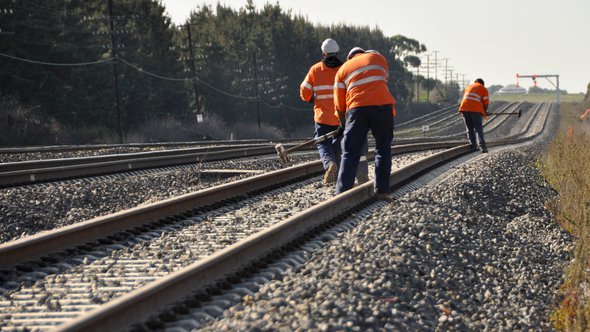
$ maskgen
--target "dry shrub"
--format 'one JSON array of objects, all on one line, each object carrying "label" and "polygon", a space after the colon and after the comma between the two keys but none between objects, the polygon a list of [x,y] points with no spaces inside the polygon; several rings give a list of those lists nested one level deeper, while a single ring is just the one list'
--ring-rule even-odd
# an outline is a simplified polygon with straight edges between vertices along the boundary
[{"label": "dry shrub", "polygon": [[264,124],[259,131],[256,124],[251,123],[234,125],[230,127],[217,116],[213,114],[204,114],[204,122],[198,123],[195,118],[184,121],[169,117],[161,119],[156,119],[148,121],[129,133],[126,137],[126,142],[176,142],[206,140],[231,140],[233,132],[233,139],[244,139],[259,138],[272,139],[284,137],[281,129]]},{"label": "dry shrub", "polygon": [[[559,193],[559,200],[557,203],[558,215],[561,220],[575,228],[582,226],[579,218],[584,202],[590,199],[589,195],[590,191],[590,145],[590,136],[579,134],[570,137],[566,134],[559,134],[551,144],[548,151],[544,157],[542,170],[544,175],[549,182]],[[575,234],[574,228],[569,231]]]},{"label": "dry shrub", "polygon": [[142,125],[128,133],[125,140],[127,142],[176,142],[200,140],[204,138],[203,134],[199,133],[196,128],[196,122],[191,124],[179,120],[171,117],[165,117],[165,118],[149,120]]},{"label": "dry shrub", "polygon": [[544,176],[559,194],[557,201],[553,203],[553,208],[559,223],[576,237],[574,259],[566,272],[565,281],[561,288],[562,299],[551,318],[556,329],[563,331],[587,331],[590,327],[590,277],[589,273],[590,263],[590,167],[590,136],[583,134],[568,135],[567,133],[558,135],[551,144],[547,152],[541,161],[541,170]]},{"label": "dry shrub", "polygon": [[276,139],[283,138],[284,134],[281,129],[267,124],[261,124],[260,128],[258,128],[257,124],[249,123],[240,123],[232,126],[231,128],[231,132],[234,133],[234,139]]},{"label": "dry shrub", "polygon": [[61,144],[114,144],[119,143],[118,135],[112,130],[105,127],[95,127],[82,126],[78,127],[63,128],[59,130],[58,142]]},{"label": "dry shrub", "polygon": [[54,130],[58,128],[56,121],[42,114],[39,110],[40,106],[26,106],[21,104],[16,97],[4,96],[0,100],[0,131],[3,135],[0,135],[0,146],[20,146],[43,145],[49,145],[57,143]]}]

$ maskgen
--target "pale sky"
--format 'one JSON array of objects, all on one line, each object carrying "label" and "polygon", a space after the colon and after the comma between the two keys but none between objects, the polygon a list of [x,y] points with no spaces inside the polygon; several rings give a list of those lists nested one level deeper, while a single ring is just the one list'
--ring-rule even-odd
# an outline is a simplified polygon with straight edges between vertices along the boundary
[{"label": "pale sky", "polygon": [[[415,39],[426,45],[429,54],[436,50],[438,60],[448,58],[448,66],[453,68],[453,73],[465,74],[464,79],[484,78],[487,87],[494,84],[507,85],[516,83],[516,74],[559,75],[560,88],[572,93],[585,92],[590,79],[590,0],[506,0],[484,1],[452,0],[346,0],[332,1],[310,0],[254,0],[255,8],[260,9],[267,3],[278,3],[283,10],[307,17],[310,22],[325,25],[342,23],[357,26],[378,27],[387,37],[399,34]],[[236,9],[244,7],[247,0],[161,0],[173,22],[181,25],[197,6],[205,4],[215,7],[218,2]],[[539,87],[553,89],[552,85],[545,79],[538,79]],[[526,88],[532,85],[532,80],[520,78],[520,85]],[[441,70],[438,76],[441,80]]]}]

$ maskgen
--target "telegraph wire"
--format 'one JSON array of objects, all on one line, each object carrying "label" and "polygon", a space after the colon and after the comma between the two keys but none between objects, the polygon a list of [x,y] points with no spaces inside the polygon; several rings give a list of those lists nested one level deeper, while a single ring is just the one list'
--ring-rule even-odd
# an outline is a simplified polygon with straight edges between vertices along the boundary
[{"label": "telegraph wire", "polygon": [[153,73],[145,70],[137,66],[136,66],[121,58],[118,58],[118,60],[130,67],[142,73],[158,78],[171,81],[183,81],[183,82],[195,80],[207,87],[216,91],[220,93],[231,97],[249,100],[258,100],[260,97],[250,96],[245,96],[237,95],[224,91],[213,86],[203,81],[197,77],[177,78],[169,77]]},{"label": "telegraph wire", "polygon": [[108,64],[112,63],[113,58],[105,59],[92,62],[72,63],[56,63],[40,61],[32,60],[18,57],[2,53],[0,53],[0,57],[1,56],[5,57],[24,62],[36,64],[55,66],[64,66],[68,67],[75,66],[84,66],[102,64]]},{"label": "telegraph wire", "polygon": [[[122,58],[118,58],[119,61],[141,73],[169,81],[184,82],[195,80],[207,87],[211,89],[227,96],[242,99],[253,101],[260,100],[269,107],[276,108],[284,107],[288,109],[299,111],[305,111],[309,108],[299,108],[284,104],[281,102],[277,105],[273,105],[263,100],[259,97],[253,96],[243,96],[230,93],[215,87],[203,81],[197,77],[179,78],[170,77],[157,74],[150,72],[130,63]],[[28,63],[52,66],[70,67],[77,66],[86,66],[104,64],[112,64],[113,58],[104,59],[92,62],[70,63],[57,63],[33,60],[14,56],[3,53],[0,53],[0,56]]]}]

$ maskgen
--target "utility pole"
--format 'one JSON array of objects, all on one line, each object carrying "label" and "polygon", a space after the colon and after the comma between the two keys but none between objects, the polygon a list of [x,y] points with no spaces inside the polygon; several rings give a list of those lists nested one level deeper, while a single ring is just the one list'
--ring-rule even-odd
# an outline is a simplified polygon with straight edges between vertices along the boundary
[{"label": "utility pole", "polygon": [[448,61],[449,59],[447,58],[443,60],[445,60],[445,84],[449,83],[447,81],[448,65]]},{"label": "utility pole", "polygon": [[420,66],[419,66],[415,68],[417,68],[416,83],[416,92],[417,90],[416,97],[416,103],[419,103],[420,90],[419,86],[420,78],[420,70],[419,72]]},{"label": "utility pole", "polygon": [[437,55],[439,51],[433,51],[434,55],[435,73],[434,71],[435,77],[435,88],[437,84],[437,80],[438,64]]},{"label": "utility pole", "polygon": [[116,102],[116,107],[118,123],[118,129],[119,143],[123,145],[123,139],[122,122],[120,108],[119,86],[118,81],[118,73],[117,69],[118,57],[116,50],[115,38],[114,25],[113,11],[112,4],[112,0],[109,0],[109,19],[110,27],[111,45],[111,49],[113,57],[113,69],[115,86]]},{"label": "utility pole", "polygon": [[257,100],[256,101],[256,109],[257,121],[259,132],[259,137],[261,133],[260,113],[259,108],[259,99],[258,75],[258,71],[256,57],[256,53],[254,50],[253,55],[255,85],[255,91]]},{"label": "utility pole", "polygon": [[197,123],[202,122],[202,115],[200,102],[197,87],[196,76],[195,61],[193,51],[191,32],[190,25],[188,22],[186,25],[188,38],[189,48],[189,52],[191,60],[191,70],[192,78],[194,93],[196,111]]},{"label": "utility pole", "polygon": [[430,60],[430,56],[428,53],[427,58],[427,94],[427,103],[430,103],[430,97],[429,99],[430,91],[430,82],[429,77],[430,67],[430,63],[429,58]]}]

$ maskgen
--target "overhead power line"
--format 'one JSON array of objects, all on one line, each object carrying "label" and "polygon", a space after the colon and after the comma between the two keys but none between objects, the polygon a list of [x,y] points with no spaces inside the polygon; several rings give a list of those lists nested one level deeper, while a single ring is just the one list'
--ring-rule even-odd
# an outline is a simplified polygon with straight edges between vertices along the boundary
[{"label": "overhead power line", "polygon": [[177,78],[169,77],[153,73],[145,70],[137,66],[130,63],[122,58],[118,58],[118,60],[139,72],[158,78],[167,80],[172,81],[188,81],[195,80],[204,85],[218,92],[231,97],[250,100],[256,100],[259,98],[255,96],[245,96],[237,95],[224,91],[213,86],[203,81],[197,77]]},{"label": "overhead power line", "polygon": [[0,56],[6,57],[12,59],[29,63],[45,65],[54,66],[84,66],[102,64],[110,64],[113,59],[114,58],[103,59],[105,60],[100,60],[92,62],[72,63],[56,63],[40,61],[32,60],[18,57],[2,53],[0,53]]}]

